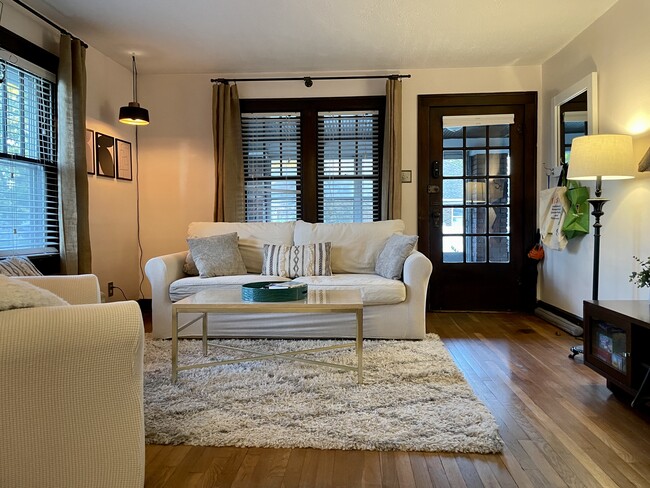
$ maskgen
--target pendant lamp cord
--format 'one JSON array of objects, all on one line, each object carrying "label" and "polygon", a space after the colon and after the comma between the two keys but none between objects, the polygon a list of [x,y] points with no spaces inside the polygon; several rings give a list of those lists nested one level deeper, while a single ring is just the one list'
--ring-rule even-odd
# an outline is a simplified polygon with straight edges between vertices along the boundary
[{"label": "pendant lamp cord", "polygon": [[133,82],[133,90],[134,102],[138,102],[137,93],[137,67],[136,63],[135,56],[136,55],[132,54],[132,60]]}]

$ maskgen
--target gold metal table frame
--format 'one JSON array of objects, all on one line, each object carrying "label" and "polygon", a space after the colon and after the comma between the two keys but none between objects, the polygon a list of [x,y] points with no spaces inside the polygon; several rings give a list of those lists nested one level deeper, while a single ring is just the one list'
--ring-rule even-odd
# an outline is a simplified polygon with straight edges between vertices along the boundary
[{"label": "gold metal table frame", "polygon": [[[241,299],[241,288],[227,289],[208,289],[172,304],[172,383],[177,381],[179,371],[274,358],[330,367],[347,371],[357,371],[357,382],[363,384],[363,305],[359,288],[345,290],[309,289],[306,299],[287,302],[249,302]],[[315,348],[275,353],[267,353],[229,346],[219,345],[217,347],[245,352],[253,355],[247,357],[188,365],[178,365],[178,333],[200,320],[202,321],[202,337],[203,355],[208,356],[208,336],[207,331],[208,315],[220,313],[354,313],[356,318],[356,341]],[[355,346],[357,362],[356,367],[331,362],[295,357],[299,354],[307,354]],[[202,315],[179,327],[179,313],[198,313]]]}]

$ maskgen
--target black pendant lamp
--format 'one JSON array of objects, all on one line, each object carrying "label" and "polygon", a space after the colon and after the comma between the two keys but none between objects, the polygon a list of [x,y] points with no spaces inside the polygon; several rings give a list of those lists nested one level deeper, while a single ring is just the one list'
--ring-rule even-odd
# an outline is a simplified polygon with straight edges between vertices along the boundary
[{"label": "black pendant lamp", "polygon": [[132,125],[149,125],[149,114],[147,109],[140,107],[140,105],[137,101],[137,70],[135,56],[133,54],[132,59],[133,89],[133,101],[126,106],[121,107],[119,113],[119,122]]}]

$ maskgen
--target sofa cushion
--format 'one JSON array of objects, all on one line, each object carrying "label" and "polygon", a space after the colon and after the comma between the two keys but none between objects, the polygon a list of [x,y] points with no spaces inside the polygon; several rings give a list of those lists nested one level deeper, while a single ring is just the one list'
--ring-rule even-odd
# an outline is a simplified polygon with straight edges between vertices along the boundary
[{"label": "sofa cushion", "polygon": [[263,247],[265,243],[292,245],[295,221],[278,223],[260,222],[236,223],[232,222],[193,222],[189,224],[187,236],[189,238],[219,235],[235,232],[239,235],[239,249],[248,273],[261,273],[263,258]]},{"label": "sofa cushion", "polygon": [[363,273],[370,274],[375,272],[376,259],[390,235],[403,233],[405,226],[403,220],[388,220],[384,221],[359,223],[320,223],[314,224],[301,221],[296,222],[294,237],[294,244],[301,245],[322,242],[332,242],[331,265],[333,274],[348,273]]},{"label": "sofa cushion", "polygon": [[208,278],[192,277],[181,278],[175,281],[170,285],[169,291],[170,301],[175,302],[206,289],[218,287],[225,288],[237,288],[244,284],[248,283],[270,281],[288,281],[289,279],[276,276],[272,277],[255,274],[245,274],[241,275],[221,276]]},{"label": "sofa cushion", "polygon": [[246,274],[246,268],[242,259],[238,246],[238,238],[237,233],[231,233],[227,234],[211,236],[207,237],[191,238],[187,240],[197,268],[202,278],[217,276]]},{"label": "sofa cushion", "polygon": [[411,236],[395,234],[387,240],[385,245],[377,259],[375,270],[377,274],[386,278],[397,280],[401,278],[403,273],[404,262],[414,249],[418,240],[418,236]]},{"label": "sofa cushion", "polygon": [[310,276],[314,275],[325,276],[331,275],[331,242],[320,243],[296,246],[290,246],[271,244],[264,244],[264,255],[262,275],[278,276],[294,278],[300,276]]},{"label": "sofa cushion", "polygon": [[0,274],[0,311],[24,308],[55,306],[62,306],[69,305],[69,303],[48,290],[35,286],[28,282],[13,278]]},{"label": "sofa cushion", "polygon": [[[401,281],[384,278],[374,274],[343,274],[341,275],[301,277],[293,281],[309,284],[308,285],[313,287],[331,289],[348,289],[352,287],[360,288],[364,305],[374,305],[393,304],[403,302],[406,298],[406,287]],[[213,277],[209,278],[189,277],[178,279],[170,285],[170,300],[175,302],[205,289],[218,287],[225,288],[237,288],[246,283],[266,281],[288,281],[288,278],[275,277],[271,280],[269,276],[247,274],[247,275]]]},{"label": "sofa cushion", "polygon": [[42,274],[27,257],[19,256],[13,256],[0,260],[0,274],[8,276],[41,276]]},{"label": "sofa cushion", "polygon": [[312,276],[295,278],[294,281],[302,283],[306,283],[309,287],[346,290],[352,287],[360,289],[363,303],[365,305],[382,305],[400,303],[406,299],[406,287],[402,281],[389,279],[373,274],[335,274],[331,276]]}]

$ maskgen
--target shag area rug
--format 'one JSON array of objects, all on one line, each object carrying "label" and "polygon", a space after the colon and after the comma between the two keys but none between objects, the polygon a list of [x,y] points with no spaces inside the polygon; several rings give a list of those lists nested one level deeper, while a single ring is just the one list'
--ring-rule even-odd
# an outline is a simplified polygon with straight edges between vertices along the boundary
[{"label": "shag area rug", "polygon": [[[350,450],[385,450],[476,453],[494,453],[503,450],[494,417],[475,396],[438,336],[430,333],[424,341],[396,341],[376,340],[364,341],[364,384],[358,386],[356,373],[302,363],[276,359],[181,371],[176,384],[171,383],[171,341],[147,339],[145,347],[144,402],[146,442],[152,444],[182,444],[208,446],[339,449]],[[182,365],[236,357],[238,353],[216,347],[219,343],[265,352],[276,352],[317,347],[338,342],[321,340],[210,340],[209,358],[202,357],[201,340],[179,340],[179,358]],[[308,358],[355,365],[354,347],[312,354]]]}]

